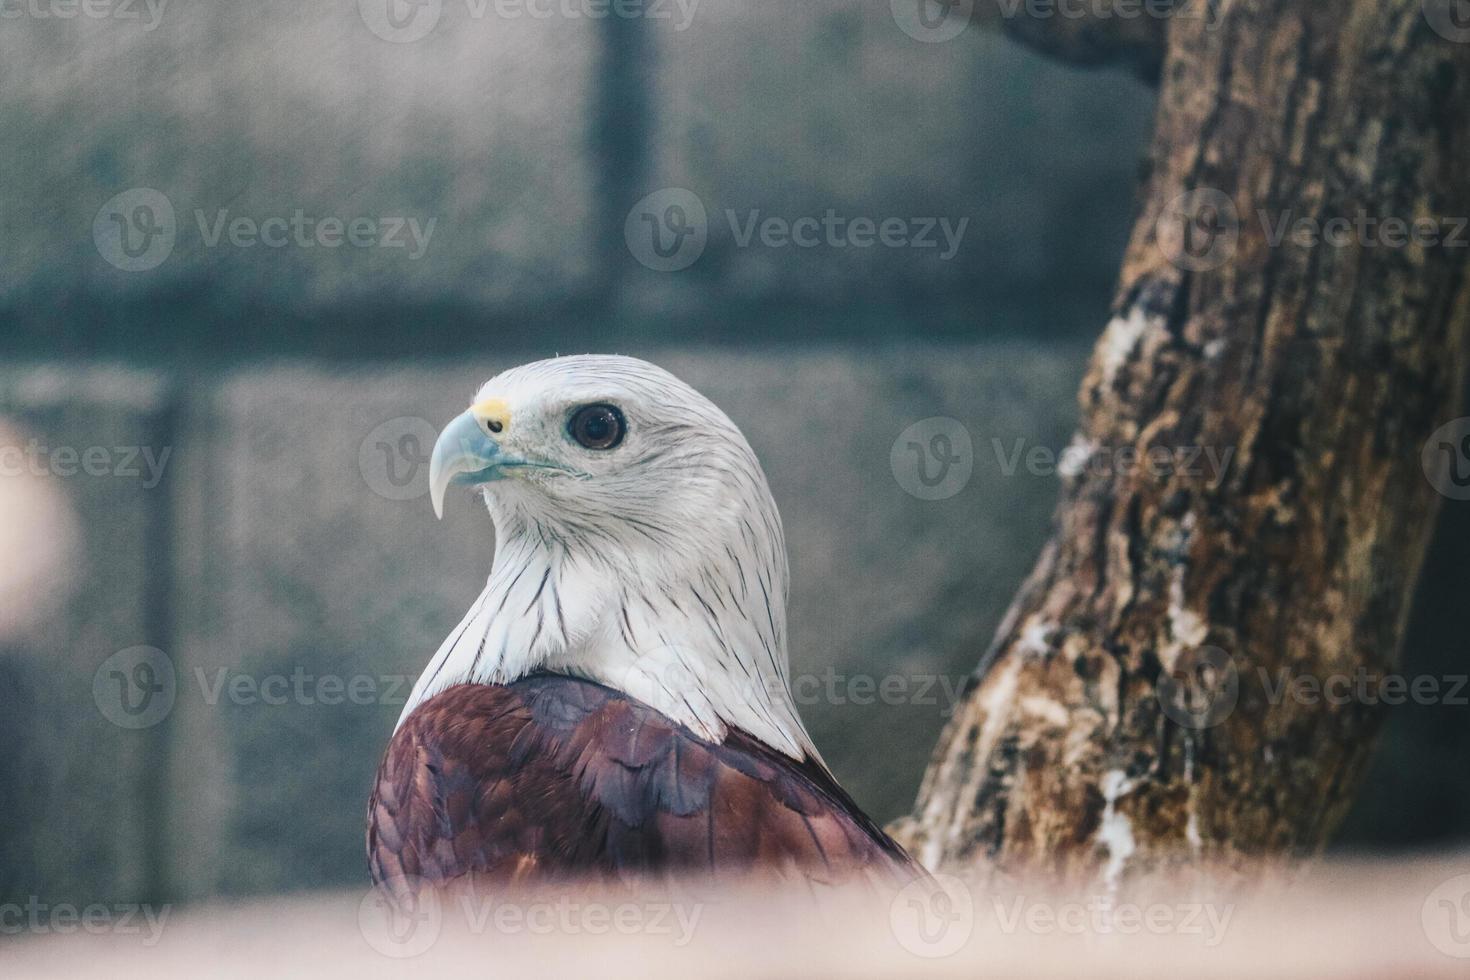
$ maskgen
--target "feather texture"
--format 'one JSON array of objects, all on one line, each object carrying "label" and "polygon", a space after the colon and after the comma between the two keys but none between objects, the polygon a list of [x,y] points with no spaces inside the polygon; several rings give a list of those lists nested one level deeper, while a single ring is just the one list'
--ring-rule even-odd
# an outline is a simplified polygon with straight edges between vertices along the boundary
[{"label": "feather texture", "polygon": [[587,878],[631,883],[669,875],[735,875],[771,873],[835,885],[857,876],[900,879],[919,873],[905,853],[863,814],[818,762],[793,760],[736,730],[721,743],[708,742],[648,706],[592,681],[538,673],[506,685],[458,685],[420,705],[397,731],[383,760],[369,806],[367,847],[372,876],[379,885],[444,886],[467,877],[495,884]]}]

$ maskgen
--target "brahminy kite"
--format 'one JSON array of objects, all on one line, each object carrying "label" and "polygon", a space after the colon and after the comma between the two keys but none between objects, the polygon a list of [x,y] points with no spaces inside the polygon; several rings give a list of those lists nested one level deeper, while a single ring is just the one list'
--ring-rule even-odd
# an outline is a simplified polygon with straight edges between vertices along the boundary
[{"label": "brahminy kite", "polygon": [[625,356],[576,356],[531,363],[496,375],[443,431],[430,457],[431,499],[439,516],[447,487],[463,484],[483,492],[498,542],[487,586],[420,675],[386,751],[369,804],[367,846],[374,881],[533,883],[571,878],[622,881],[686,874],[763,874],[834,884],[854,877],[900,881],[922,872],[834,781],[799,717],[789,690],[786,617],[788,569],[781,521],[760,463],[740,431],[721,410],[686,384],[652,364]]}]

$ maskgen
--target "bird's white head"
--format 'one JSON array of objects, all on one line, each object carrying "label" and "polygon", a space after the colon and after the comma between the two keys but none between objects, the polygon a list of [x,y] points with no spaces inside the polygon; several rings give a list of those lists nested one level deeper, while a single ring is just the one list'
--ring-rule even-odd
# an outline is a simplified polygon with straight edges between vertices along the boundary
[{"label": "bird's white head", "polygon": [[441,514],[447,488],[463,484],[482,492],[496,529],[496,553],[488,584],[459,627],[448,637],[416,685],[403,717],[435,693],[460,682],[507,683],[540,669],[587,677],[644,701],[706,738],[720,741],[733,726],[794,757],[816,756],[789,694],[786,641],[787,562],[780,519],[759,462],[738,428],[709,399],[653,364],[627,357],[578,355],[537,362],[504,372],[483,385],[469,409],[444,428],[432,455],[430,472],[433,507]]}]

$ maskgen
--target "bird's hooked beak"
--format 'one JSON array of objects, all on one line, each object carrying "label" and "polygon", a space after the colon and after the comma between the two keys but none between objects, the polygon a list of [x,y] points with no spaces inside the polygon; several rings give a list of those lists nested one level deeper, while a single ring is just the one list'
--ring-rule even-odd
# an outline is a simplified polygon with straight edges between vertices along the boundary
[{"label": "bird's hooked beak", "polygon": [[501,478],[507,461],[499,443],[491,433],[501,433],[509,423],[509,413],[504,403],[497,400],[489,400],[476,405],[450,422],[442,431],[432,451],[429,470],[431,499],[436,516],[442,519],[444,496],[450,485],[480,485]]}]

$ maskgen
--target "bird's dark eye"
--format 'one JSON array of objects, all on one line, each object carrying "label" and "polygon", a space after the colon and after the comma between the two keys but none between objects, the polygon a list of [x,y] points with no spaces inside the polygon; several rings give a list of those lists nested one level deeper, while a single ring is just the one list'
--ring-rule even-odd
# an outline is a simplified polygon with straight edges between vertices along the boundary
[{"label": "bird's dark eye", "polygon": [[591,450],[609,450],[620,444],[625,434],[626,424],[622,414],[614,405],[596,404],[577,409],[571,416],[568,426],[569,435],[580,445]]}]

